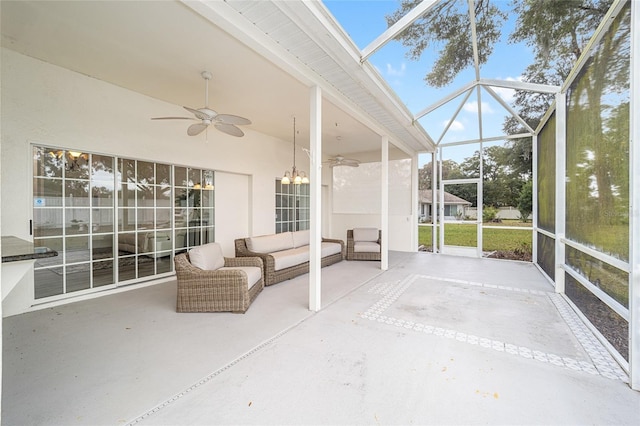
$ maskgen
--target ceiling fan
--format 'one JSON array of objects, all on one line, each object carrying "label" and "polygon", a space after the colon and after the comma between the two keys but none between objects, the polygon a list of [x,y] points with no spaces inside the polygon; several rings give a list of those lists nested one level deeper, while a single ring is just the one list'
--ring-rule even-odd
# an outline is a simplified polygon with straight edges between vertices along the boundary
[{"label": "ceiling fan", "polygon": [[204,71],[200,74],[205,81],[205,106],[197,109],[184,106],[185,109],[194,115],[194,117],[156,117],[151,120],[170,120],[174,119],[189,120],[198,120],[201,122],[190,125],[186,131],[189,136],[196,136],[213,124],[215,128],[222,132],[233,136],[240,137],[244,136],[244,132],[236,125],[247,125],[252,124],[250,120],[239,116],[227,114],[219,114],[208,106],[208,83],[212,78],[212,73],[208,71]]},{"label": "ceiling fan", "polygon": [[359,167],[360,161],[355,159],[349,159],[344,157],[340,155],[338,155],[333,158],[330,158],[322,164],[326,164],[330,167],[343,166],[355,167]]}]

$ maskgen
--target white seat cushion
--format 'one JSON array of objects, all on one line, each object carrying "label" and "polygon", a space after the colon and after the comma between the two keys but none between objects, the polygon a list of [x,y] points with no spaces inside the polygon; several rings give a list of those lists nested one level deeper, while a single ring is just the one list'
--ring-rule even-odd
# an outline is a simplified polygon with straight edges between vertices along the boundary
[{"label": "white seat cushion", "polygon": [[332,242],[322,242],[321,245],[321,257],[323,258],[334,254],[341,253],[342,249],[342,248],[341,244]]},{"label": "white seat cushion", "polygon": [[283,233],[247,238],[246,243],[248,249],[253,252],[260,253],[270,253],[290,249],[294,247],[292,232],[283,232]]},{"label": "white seat cushion", "polygon": [[353,228],[353,240],[360,242],[360,241],[377,242],[378,238],[379,232],[377,228]]},{"label": "white seat cushion", "polygon": [[292,233],[293,239],[293,247],[296,248],[304,246],[309,245],[310,241],[310,231],[308,230],[304,230],[302,231],[297,231]]},{"label": "white seat cushion", "polygon": [[289,267],[296,266],[305,262],[309,261],[309,246],[305,246],[301,247],[277,252],[270,253],[270,255],[274,257],[274,270],[278,271]]},{"label": "white seat cushion", "polygon": [[225,262],[222,250],[219,244],[214,242],[192,248],[188,253],[190,262],[194,266],[204,270],[216,270],[224,266]]},{"label": "white seat cushion", "polygon": [[371,242],[365,241],[363,242],[354,242],[354,252],[359,252],[376,253],[380,252],[380,245],[375,242]]},{"label": "white seat cushion", "polygon": [[261,278],[262,274],[262,268],[258,267],[244,266],[246,267],[223,267],[219,269],[219,271],[230,270],[240,270],[245,272],[247,276],[248,286],[249,289],[253,287]]}]

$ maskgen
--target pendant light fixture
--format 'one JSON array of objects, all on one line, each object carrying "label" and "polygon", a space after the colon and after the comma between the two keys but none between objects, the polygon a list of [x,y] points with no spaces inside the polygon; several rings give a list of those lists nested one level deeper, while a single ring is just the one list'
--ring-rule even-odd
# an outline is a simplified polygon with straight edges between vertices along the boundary
[{"label": "pendant light fixture", "polygon": [[291,172],[285,171],[284,175],[281,180],[281,183],[287,185],[291,183],[298,185],[301,184],[309,184],[309,179],[304,171],[298,171],[296,167],[296,144],[295,140],[296,136],[296,132],[295,117],[293,119],[293,141],[294,145],[293,156],[293,166]]}]

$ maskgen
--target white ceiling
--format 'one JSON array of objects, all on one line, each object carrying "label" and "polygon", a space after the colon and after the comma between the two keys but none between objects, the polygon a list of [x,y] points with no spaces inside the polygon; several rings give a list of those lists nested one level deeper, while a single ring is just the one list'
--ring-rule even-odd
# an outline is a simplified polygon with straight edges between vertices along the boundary
[{"label": "white ceiling", "polygon": [[[176,105],[175,115],[185,115],[181,106],[204,107],[204,83],[200,75],[203,70],[212,71],[213,79],[209,85],[209,105],[218,112],[243,116],[252,120],[253,124],[246,127],[288,141],[292,140],[292,118],[295,114],[299,135],[295,142],[308,146],[309,119],[309,90],[307,86],[222,30],[181,2],[163,1],[0,1],[2,46],[24,54]],[[323,103],[323,155],[328,156],[340,154],[348,155],[376,150],[380,147],[380,136],[326,99]],[[149,110],[149,117],[159,115]],[[390,155],[397,158],[399,153],[395,152]]]}]

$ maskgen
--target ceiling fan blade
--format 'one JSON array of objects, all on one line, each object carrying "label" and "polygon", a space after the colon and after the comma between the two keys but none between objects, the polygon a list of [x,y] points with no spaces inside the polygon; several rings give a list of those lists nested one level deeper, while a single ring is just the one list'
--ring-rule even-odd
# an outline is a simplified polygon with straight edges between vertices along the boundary
[{"label": "ceiling fan blade", "polygon": [[223,132],[232,136],[240,137],[244,136],[244,135],[243,131],[234,125],[233,124],[221,123],[215,123],[215,128]]},{"label": "ceiling fan blade", "polygon": [[229,114],[218,114],[215,118],[215,120],[225,124],[240,125],[247,125],[252,124],[250,120],[243,117],[238,116]]},{"label": "ceiling fan blade", "polygon": [[208,127],[208,125],[201,123],[197,123],[188,127],[187,132],[188,136],[195,136],[199,134],[203,131]]},{"label": "ceiling fan blade", "polygon": [[151,120],[174,120],[178,119],[183,120],[194,120],[194,118],[190,117],[152,117]]},{"label": "ceiling fan blade", "polygon": [[202,108],[201,110],[195,109],[186,106],[182,107],[196,116],[198,119],[203,120],[209,120],[213,119],[216,115],[215,111],[211,110],[207,108]]}]

